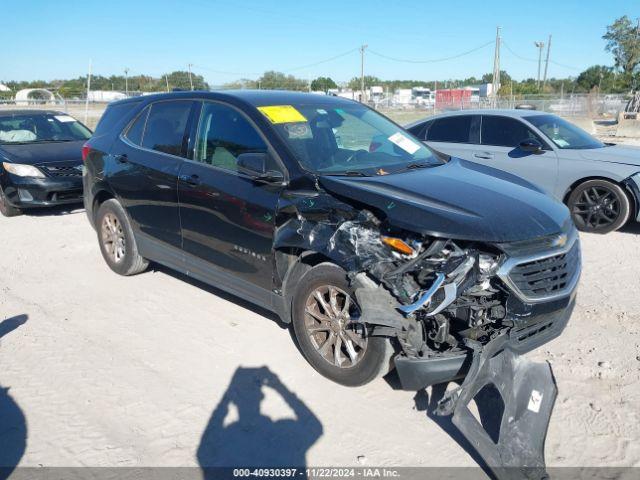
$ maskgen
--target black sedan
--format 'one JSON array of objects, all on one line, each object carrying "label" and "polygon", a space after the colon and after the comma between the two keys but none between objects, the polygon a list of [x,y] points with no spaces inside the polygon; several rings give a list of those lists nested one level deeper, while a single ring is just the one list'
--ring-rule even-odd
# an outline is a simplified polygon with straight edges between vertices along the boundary
[{"label": "black sedan", "polygon": [[62,112],[38,110],[13,110],[0,112],[0,213],[7,217],[19,215],[24,209],[82,202],[82,146],[91,135],[91,131],[85,126],[72,117]]}]

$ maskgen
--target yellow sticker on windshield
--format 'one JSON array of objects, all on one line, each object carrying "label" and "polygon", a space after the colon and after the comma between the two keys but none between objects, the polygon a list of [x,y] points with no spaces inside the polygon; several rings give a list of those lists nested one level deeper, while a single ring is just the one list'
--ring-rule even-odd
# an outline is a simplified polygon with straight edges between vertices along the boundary
[{"label": "yellow sticker on windshield", "polygon": [[306,122],[307,120],[297,109],[290,105],[282,105],[278,106],[264,106],[258,107],[258,110],[266,116],[272,123],[277,124],[285,123]]}]

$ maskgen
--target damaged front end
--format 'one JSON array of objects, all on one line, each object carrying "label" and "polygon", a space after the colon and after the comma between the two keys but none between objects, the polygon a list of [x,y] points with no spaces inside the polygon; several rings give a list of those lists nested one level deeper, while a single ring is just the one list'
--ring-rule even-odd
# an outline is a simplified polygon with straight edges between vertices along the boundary
[{"label": "damaged front end", "polygon": [[[347,210],[336,216],[316,217],[300,213],[281,231],[305,240],[306,247],[339,264],[347,271],[360,311],[351,321],[360,324],[368,335],[392,338],[397,350],[394,361],[402,389],[414,391],[467,376],[461,386],[440,403],[439,414],[453,414],[453,421],[501,478],[513,475],[537,477],[544,469],[543,446],[556,388],[548,365],[526,362],[520,355],[558,336],[564,328],[573,309],[577,282],[580,275],[580,248],[577,233],[572,226],[564,229],[564,233],[524,241],[491,244],[421,235],[392,227],[368,210],[351,211]],[[494,384],[502,397],[505,409],[498,443],[487,439],[486,431],[469,412],[468,405],[481,388],[490,383]],[[515,466],[528,468],[527,472],[512,470]],[[525,412],[527,402],[534,404]]]},{"label": "damaged front end", "polygon": [[395,338],[398,349],[395,364],[403,389],[415,391],[431,385],[463,377],[470,367],[474,352],[467,344],[471,341],[482,346],[500,335],[506,335],[513,350],[519,353],[528,351],[554,338],[561,333],[572,311],[576,286],[580,272],[580,251],[577,233],[573,227],[567,227],[566,233],[520,242],[490,244],[426,236],[395,228],[368,210],[357,210],[330,197],[317,196],[296,200],[295,215],[278,232],[279,240],[319,253],[344,268],[351,282],[361,315],[350,320],[364,326],[368,335]]}]

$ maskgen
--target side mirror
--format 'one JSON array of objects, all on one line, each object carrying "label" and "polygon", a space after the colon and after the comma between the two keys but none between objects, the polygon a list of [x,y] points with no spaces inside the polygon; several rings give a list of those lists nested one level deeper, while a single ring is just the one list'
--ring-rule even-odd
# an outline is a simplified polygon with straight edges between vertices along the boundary
[{"label": "side mirror", "polygon": [[524,152],[537,154],[542,152],[543,148],[542,144],[538,140],[532,139],[527,139],[520,142],[519,147]]},{"label": "side mirror", "polygon": [[267,170],[268,157],[268,153],[242,153],[237,158],[237,168],[239,172],[249,176],[256,180],[260,180],[272,183],[279,183],[284,180],[284,176],[280,171],[272,170]]}]

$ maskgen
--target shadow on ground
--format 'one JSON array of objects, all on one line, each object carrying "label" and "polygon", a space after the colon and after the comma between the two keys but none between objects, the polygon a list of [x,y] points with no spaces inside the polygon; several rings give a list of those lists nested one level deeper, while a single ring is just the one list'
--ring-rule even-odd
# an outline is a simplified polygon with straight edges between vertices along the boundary
[{"label": "shadow on ground", "polygon": [[[197,459],[204,472],[207,479],[220,478],[216,471],[206,467],[293,467],[304,468],[306,464],[306,452],[316,442],[323,432],[322,424],[309,408],[291,391],[280,380],[268,367],[253,368],[238,367],[221,401],[216,407],[204,432],[197,453]],[[265,389],[271,389],[281,397],[295,414],[295,419],[288,418],[273,420],[261,412],[261,404],[264,398]]]},{"label": "shadow on ground", "polygon": [[629,221],[625,226],[623,226],[618,232],[630,234],[636,234],[634,235],[640,234],[640,222]]},{"label": "shadow on ground", "polygon": [[[27,432],[25,417],[21,409],[13,399],[9,393],[9,389],[0,385],[0,480],[8,478],[24,454],[26,446]],[[28,315],[21,315],[4,320],[0,324],[0,339],[25,323],[28,319]]]},{"label": "shadow on ground", "polygon": [[164,266],[156,263],[151,263],[151,270],[155,272],[159,272],[167,275],[189,284],[216,296],[222,299],[233,303],[252,312],[267,318],[277,323],[281,328],[285,329],[290,328],[288,324],[283,323],[278,315],[264,308],[258,306],[246,300],[193,278]]},{"label": "shadow on ground", "polygon": [[[435,414],[438,403],[446,393],[448,383],[431,386],[431,393],[426,390],[418,391],[414,397],[415,406],[418,411],[425,411],[427,416],[444,431],[462,448],[468,453],[490,479],[497,478],[484,460],[469,441],[465,438],[452,421],[452,416],[439,416]],[[479,421],[495,443],[498,439],[503,412],[498,406],[504,406],[499,394],[495,391],[490,389],[482,389],[474,399],[478,410]]]}]

